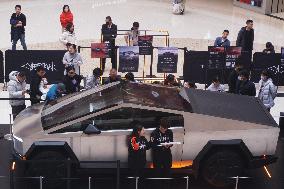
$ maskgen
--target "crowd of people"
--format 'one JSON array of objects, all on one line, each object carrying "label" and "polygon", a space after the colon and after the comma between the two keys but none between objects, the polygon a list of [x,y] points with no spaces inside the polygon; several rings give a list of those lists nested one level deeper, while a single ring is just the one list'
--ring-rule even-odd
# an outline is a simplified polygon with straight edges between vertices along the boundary
[{"label": "crowd of people", "polygon": [[[80,74],[80,67],[83,63],[82,57],[77,50],[77,45],[78,43],[75,34],[74,17],[69,5],[64,5],[59,19],[61,24],[62,34],[59,40],[67,50],[62,61],[66,69],[64,75],[62,82],[65,86],[66,92],[67,94],[80,91],[80,84],[83,78]],[[229,88],[228,92],[243,95],[256,96],[256,89],[254,83],[250,81],[250,73],[246,70],[240,64],[236,63],[235,68],[230,75],[228,79]],[[107,16],[101,30],[102,34],[102,41],[109,44],[111,48],[110,57],[112,65],[109,78],[103,83],[109,83],[115,81],[120,81],[121,77],[116,74],[117,63],[115,49],[115,40],[117,36],[117,25],[114,24],[111,17]],[[25,39],[26,16],[21,11],[21,5],[15,5],[15,11],[10,18],[11,31],[12,50],[16,50],[17,41],[20,40],[24,50],[27,50]],[[254,41],[254,35],[253,20],[246,20],[246,26],[241,28],[237,36],[236,45],[242,48],[242,51],[248,52],[252,56],[253,45]],[[43,94],[44,88],[46,88],[47,79],[43,76],[45,73],[44,68],[38,67],[33,75],[30,91],[32,102],[32,104],[38,103],[40,98]],[[268,98],[273,100],[277,89],[273,84],[272,80],[267,71],[263,71],[260,83],[260,93],[257,95],[265,102],[267,95],[262,95],[263,91],[267,91],[267,83],[269,83],[270,92],[268,93],[269,97]],[[127,31],[124,38],[126,45],[133,46],[138,46],[138,37],[140,34],[138,22],[133,22],[131,29]],[[93,75],[86,77],[86,89],[99,85],[99,80],[105,69],[106,59],[102,59],[101,69],[98,68],[94,69]],[[214,43],[214,46],[219,46],[228,47],[232,44],[228,38],[229,34],[229,30],[224,30],[221,37],[217,37]],[[215,77],[207,90],[214,91],[225,92],[225,87],[221,83],[219,78]],[[173,74],[169,74],[164,82],[165,85],[174,86],[181,86]],[[266,42],[266,48],[262,51],[265,53],[275,53],[274,47],[271,42]],[[196,88],[195,84],[189,81],[186,81],[183,86],[191,88]],[[134,81],[134,77],[133,73],[129,73],[125,76],[128,81]],[[21,72],[19,78],[24,74]],[[266,107],[270,109],[271,105]]]}]

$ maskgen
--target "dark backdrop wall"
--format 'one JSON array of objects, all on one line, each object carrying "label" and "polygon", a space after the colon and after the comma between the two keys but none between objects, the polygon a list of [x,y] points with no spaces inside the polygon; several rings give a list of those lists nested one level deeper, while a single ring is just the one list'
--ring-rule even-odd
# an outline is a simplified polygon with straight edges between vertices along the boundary
[{"label": "dark backdrop wall", "polygon": [[62,62],[63,57],[66,51],[62,50],[37,50],[19,51],[15,51],[7,50],[5,53],[5,79],[7,83],[9,80],[9,73],[12,71],[23,71],[27,73],[27,82],[29,83],[30,82],[31,74],[34,72],[35,68],[41,65],[45,68],[46,73],[46,77],[49,83],[57,83],[61,81],[63,77],[65,67],[64,66]]}]

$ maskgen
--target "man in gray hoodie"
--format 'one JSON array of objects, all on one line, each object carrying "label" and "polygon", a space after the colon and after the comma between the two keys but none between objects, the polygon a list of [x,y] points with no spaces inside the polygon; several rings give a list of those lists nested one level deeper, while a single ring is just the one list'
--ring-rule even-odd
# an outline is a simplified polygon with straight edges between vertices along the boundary
[{"label": "man in gray hoodie", "polygon": [[[26,108],[25,102],[26,101],[20,98],[25,98],[25,94],[27,93],[26,86],[26,76],[24,72],[12,71],[9,75],[10,82],[9,80],[8,85],[9,98],[11,98],[9,102],[12,108],[13,119],[23,110]],[[16,99],[19,98],[19,100]]]}]

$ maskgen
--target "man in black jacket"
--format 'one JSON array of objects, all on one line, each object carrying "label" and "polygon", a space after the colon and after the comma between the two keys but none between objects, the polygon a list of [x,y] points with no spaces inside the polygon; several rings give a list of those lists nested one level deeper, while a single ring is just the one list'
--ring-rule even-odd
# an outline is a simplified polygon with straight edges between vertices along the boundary
[{"label": "man in black jacket", "polygon": [[239,72],[243,69],[243,65],[237,62],[236,61],[235,68],[230,74],[228,78],[229,93],[236,93],[236,85],[238,80]]},{"label": "man in black jacket", "polygon": [[172,158],[171,149],[172,145],[165,145],[161,143],[166,143],[173,142],[173,132],[169,129],[170,125],[170,121],[166,118],[162,118],[160,122],[160,126],[154,130],[151,134],[150,138],[151,144],[153,151],[153,163],[154,167],[157,171],[158,176],[162,176],[169,177],[170,175],[170,170],[172,166]]},{"label": "man in black jacket", "polygon": [[256,96],[256,91],[255,84],[249,80],[249,73],[245,70],[244,70],[239,73],[240,78],[241,79],[237,81],[237,84],[236,88],[237,94],[251,96]]},{"label": "man in black jacket", "polygon": [[[112,23],[112,20],[110,16],[107,16],[106,19],[106,24],[103,24],[102,27],[103,42],[108,42],[110,46],[111,50],[109,53],[110,53],[110,56],[112,64],[112,68],[116,68],[117,66],[116,62],[115,39],[117,36],[117,27],[116,25]],[[102,71],[104,71],[105,67],[106,60],[104,57],[102,60]]]},{"label": "man in black jacket", "polygon": [[67,74],[64,76],[63,81],[64,86],[65,84],[66,94],[76,93],[74,92],[79,92],[81,87],[80,85],[82,78],[83,80],[82,76],[76,74],[75,69],[73,66],[70,66],[66,68],[66,70]]},{"label": "man in black jacket", "polygon": [[114,68],[113,68],[110,70],[109,77],[104,80],[103,83],[104,84],[109,84],[109,83],[121,81],[121,76],[117,75],[117,70]]},{"label": "man in black jacket", "polygon": [[30,91],[31,105],[38,103],[40,103],[41,96],[44,94],[40,91],[40,84],[45,74],[45,70],[43,66],[38,66],[35,71],[37,72],[32,76],[31,81],[30,87]]},{"label": "man in black jacket", "polygon": [[13,13],[10,19],[11,31],[11,32],[12,50],[16,50],[16,45],[18,41],[19,39],[24,50],[27,50],[27,47],[25,41],[25,32],[26,20],[26,16],[22,13],[21,12],[21,5],[16,5],[15,8],[15,13]]},{"label": "man in black jacket", "polygon": [[242,47],[242,51],[247,51],[250,55],[251,58],[252,56],[253,44],[254,40],[254,36],[253,21],[251,20],[247,20],[246,22],[246,26],[241,28],[241,30],[239,31],[236,43],[236,46],[241,47]]}]

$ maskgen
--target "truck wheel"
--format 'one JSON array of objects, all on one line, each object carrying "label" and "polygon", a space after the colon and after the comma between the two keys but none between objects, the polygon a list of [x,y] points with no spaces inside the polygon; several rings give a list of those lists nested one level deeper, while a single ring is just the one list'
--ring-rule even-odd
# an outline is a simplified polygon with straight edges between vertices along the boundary
[{"label": "truck wheel", "polygon": [[[66,165],[64,161],[68,159],[62,154],[62,153],[54,151],[42,151],[35,155],[34,157],[30,159],[32,163],[28,163],[27,174],[30,177],[37,177],[41,176],[44,177],[43,182],[44,188],[53,189],[61,188],[65,186],[66,180],[61,179],[67,177],[67,169]],[[35,181],[38,186],[38,181],[39,180]]]},{"label": "truck wheel", "polygon": [[244,165],[241,156],[236,153],[237,152],[231,151],[220,151],[213,154],[206,159],[202,164],[201,169],[202,178],[210,184],[216,187],[224,187],[228,186],[233,183],[234,183],[234,179],[229,178],[232,177],[241,176],[242,173],[244,169]]}]

